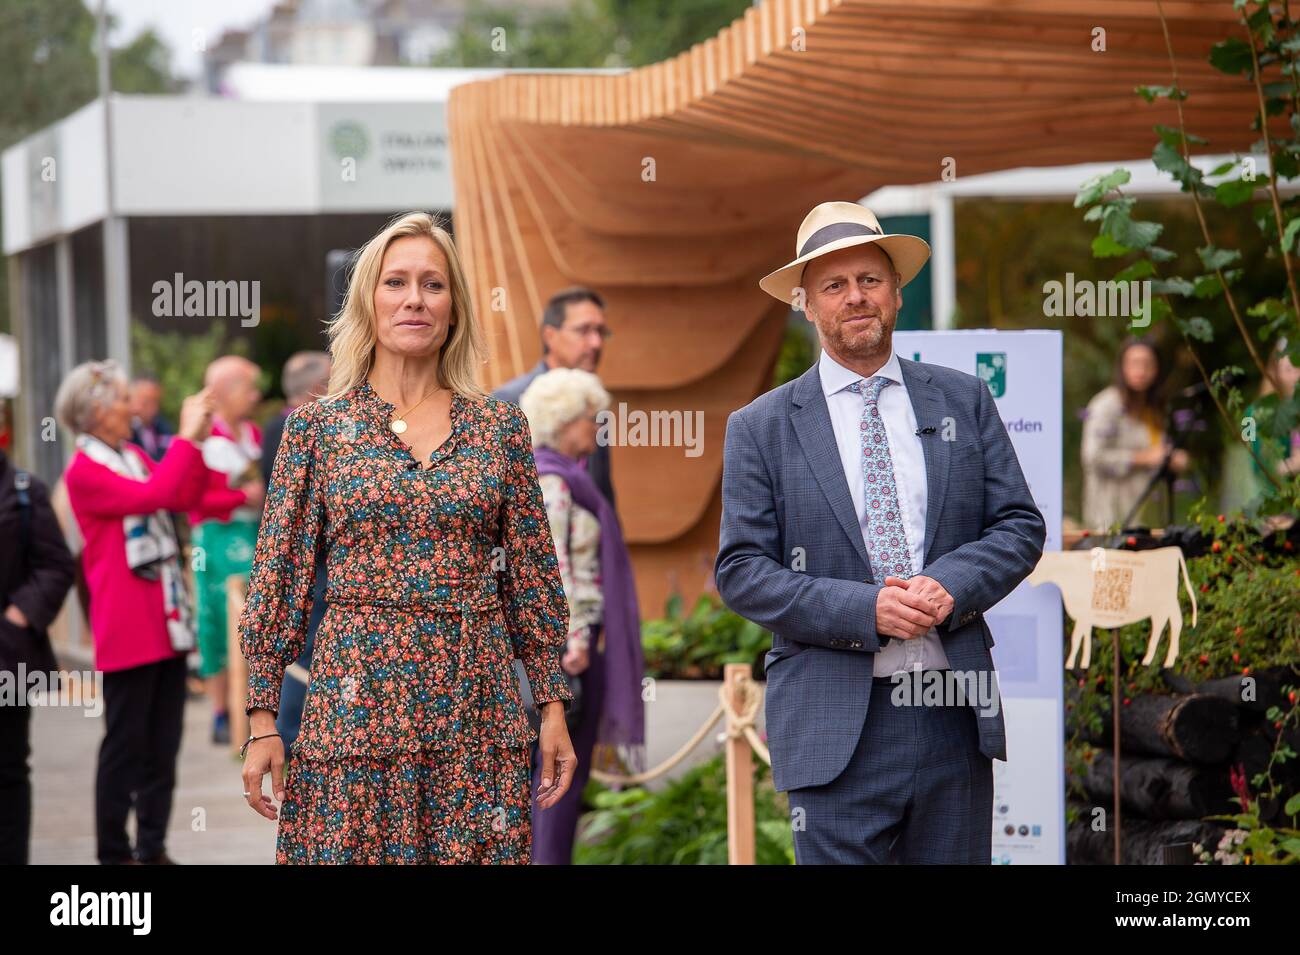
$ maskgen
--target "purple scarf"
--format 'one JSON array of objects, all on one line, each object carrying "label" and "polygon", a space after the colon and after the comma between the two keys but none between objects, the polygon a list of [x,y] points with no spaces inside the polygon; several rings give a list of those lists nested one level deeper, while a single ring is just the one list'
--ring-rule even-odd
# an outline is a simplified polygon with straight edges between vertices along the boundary
[{"label": "purple scarf", "polygon": [[539,475],[556,474],[565,481],[576,504],[596,516],[600,524],[599,556],[603,601],[604,655],[604,697],[597,737],[599,744],[624,748],[623,757],[637,771],[642,770],[644,735],[644,707],[641,695],[644,672],[639,611],[633,571],[616,512],[596,486],[583,464],[549,447],[538,447],[534,453]]}]

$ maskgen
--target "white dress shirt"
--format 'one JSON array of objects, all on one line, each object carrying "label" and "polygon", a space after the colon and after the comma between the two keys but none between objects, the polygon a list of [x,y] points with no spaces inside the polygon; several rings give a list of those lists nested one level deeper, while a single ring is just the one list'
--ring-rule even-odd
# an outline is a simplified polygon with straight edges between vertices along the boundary
[{"label": "white dress shirt", "polygon": [[[874,373],[895,382],[882,388],[877,405],[886,429],[903,527],[909,547],[913,574],[920,573],[924,565],[924,539],[927,505],[927,478],[921,437],[915,434],[918,426],[897,355],[892,354],[886,363]],[[868,532],[860,426],[864,405],[863,396],[847,390],[854,381],[866,381],[861,375],[841,365],[823,350],[819,362],[820,378],[850,494],[866,545]],[[874,656],[874,676],[889,676],[898,670],[946,669],[950,666],[937,630],[932,627],[926,635],[911,639],[894,638]]]}]

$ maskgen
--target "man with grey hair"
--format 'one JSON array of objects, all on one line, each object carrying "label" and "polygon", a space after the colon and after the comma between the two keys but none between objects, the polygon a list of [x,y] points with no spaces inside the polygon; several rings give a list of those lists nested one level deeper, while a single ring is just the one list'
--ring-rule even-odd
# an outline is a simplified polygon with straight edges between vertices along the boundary
[{"label": "man with grey hair", "polygon": [[282,369],[281,384],[286,400],[284,408],[267,423],[263,437],[263,451],[261,462],[264,483],[269,486],[274,465],[274,460],[283,432],[285,420],[295,408],[308,403],[326,392],[332,367],[331,359],[328,353],[321,351],[299,351],[290,356]]},{"label": "man with grey hair", "polygon": [[[532,369],[500,386],[492,395],[497,398],[519,404],[522,395],[535,380],[550,370],[558,368],[577,369],[595,374],[606,342],[611,333],[605,319],[605,301],[596,291],[583,287],[570,287],[553,294],[544,309],[541,322],[542,357]],[[597,440],[593,451],[583,459],[587,471],[597,488],[613,508],[615,500],[612,484],[609,446]],[[515,659],[514,664],[519,681],[523,702],[536,718],[531,690],[521,661]],[[533,744],[533,764],[537,762],[536,742]]]},{"label": "man with grey hair", "polygon": [[[582,287],[572,287],[560,291],[551,296],[543,312],[541,327],[542,358],[527,372],[505,383],[492,393],[494,397],[518,404],[522,394],[537,377],[554,368],[570,368],[596,373],[605,342],[611,334],[605,318],[605,301],[596,291]],[[609,447],[598,441],[595,451],[585,460],[588,471],[598,487],[611,504],[615,503],[611,474]]]}]

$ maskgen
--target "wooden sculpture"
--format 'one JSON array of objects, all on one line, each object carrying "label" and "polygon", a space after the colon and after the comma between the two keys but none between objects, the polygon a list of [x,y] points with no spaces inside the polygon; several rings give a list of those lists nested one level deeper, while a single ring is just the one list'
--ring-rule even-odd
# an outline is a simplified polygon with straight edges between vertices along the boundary
[{"label": "wooden sculpture", "polygon": [[[539,357],[538,321],[547,296],[566,285],[589,285],[605,296],[613,332],[599,372],[616,399],[633,408],[704,413],[703,454],[691,457],[674,447],[613,447],[613,476],[646,616],[657,615],[674,585],[689,602],[709,585],[719,526],[722,453],[726,415],[768,388],[789,311],[760,292],[757,279],[790,257],[797,225],[812,206],[827,199],[857,199],[883,185],[917,183],[1011,168],[1144,158],[1152,152],[1153,124],[1178,122],[1167,100],[1146,107],[1133,94],[1136,85],[1169,83],[1169,64],[1156,6],[1148,0],[1049,0],[1029,5],[990,0],[937,0],[901,5],[875,0],[766,0],[712,38],[667,61],[618,75],[513,74],[456,88],[450,98],[449,119],[455,186],[454,226],[492,347],[484,383],[494,386],[528,369]],[[1178,63],[1188,125],[1220,151],[1248,148],[1255,137],[1244,120],[1254,109],[1254,90],[1208,66],[1211,44],[1241,29],[1230,3],[1172,0],[1163,5]]]}]

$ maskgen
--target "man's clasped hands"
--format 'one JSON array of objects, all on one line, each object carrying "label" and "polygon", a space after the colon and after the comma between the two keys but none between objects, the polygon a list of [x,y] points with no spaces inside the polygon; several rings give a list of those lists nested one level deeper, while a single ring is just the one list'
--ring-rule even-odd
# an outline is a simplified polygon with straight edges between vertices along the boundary
[{"label": "man's clasped hands", "polygon": [[908,578],[887,576],[876,600],[876,629],[879,634],[906,639],[922,636],[932,627],[942,623],[953,610],[954,600],[945,588],[935,579],[921,574]]}]

